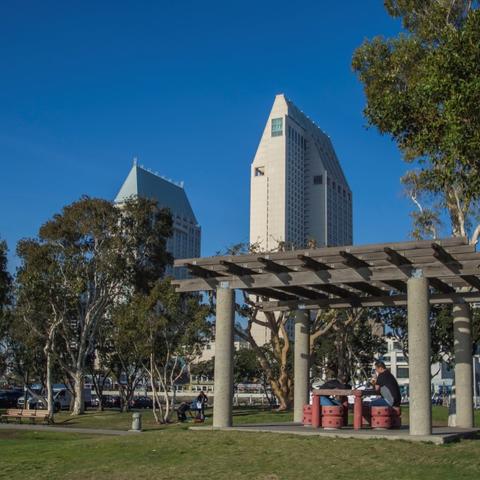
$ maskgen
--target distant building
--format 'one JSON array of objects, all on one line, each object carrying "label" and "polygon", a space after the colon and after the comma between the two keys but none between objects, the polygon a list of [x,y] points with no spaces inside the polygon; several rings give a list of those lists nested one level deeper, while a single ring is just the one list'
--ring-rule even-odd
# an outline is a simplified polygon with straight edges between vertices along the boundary
[{"label": "distant building", "polygon": [[[115,203],[121,203],[131,197],[141,197],[157,201],[160,208],[168,208],[172,214],[173,224],[173,235],[167,241],[167,249],[175,259],[200,257],[201,230],[182,184],[177,184],[158,175],[138,165],[135,162],[115,199]],[[171,275],[178,279],[185,279],[188,274],[185,268],[174,268],[169,266],[166,271],[166,275]]]},{"label": "distant building", "polygon": [[285,243],[287,247],[302,248],[313,242],[318,246],[352,245],[353,241],[352,210],[352,194],[330,139],[319,127],[282,94],[276,96],[251,167],[250,238],[250,244],[259,244],[260,250],[269,251],[277,248],[280,242]]},{"label": "distant building", "polygon": [[[204,345],[203,345],[201,354],[192,362],[195,363],[199,363],[211,360],[215,357],[215,325],[213,325],[212,330],[212,337],[210,341]],[[236,334],[234,336],[234,342],[233,344],[235,351],[246,348],[250,348],[250,344],[242,338]]]}]

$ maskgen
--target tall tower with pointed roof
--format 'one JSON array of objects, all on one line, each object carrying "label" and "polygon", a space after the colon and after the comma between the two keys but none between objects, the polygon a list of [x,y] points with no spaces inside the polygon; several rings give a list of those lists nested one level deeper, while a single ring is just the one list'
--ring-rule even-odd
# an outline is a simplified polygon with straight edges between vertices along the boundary
[{"label": "tall tower with pointed roof", "polygon": [[[130,197],[139,197],[156,200],[160,208],[168,208],[172,214],[173,224],[173,236],[167,240],[167,250],[176,258],[194,258],[200,256],[201,236],[201,230],[182,184],[177,184],[172,181],[162,177],[155,173],[138,165],[135,158],[134,164],[115,199],[115,202],[120,204]],[[179,280],[187,277],[187,271],[183,268],[177,268],[167,267],[166,275],[172,275]]]},{"label": "tall tower with pointed roof", "polygon": [[319,246],[349,245],[353,243],[352,208],[352,193],[334,150],[331,140],[320,128],[288,99],[282,94],[278,94],[275,99],[251,167],[250,238],[250,243],[259,245],[261,250],[268,251],[277,248],[281,241],[288,247],[304,248],[311,242]]}]

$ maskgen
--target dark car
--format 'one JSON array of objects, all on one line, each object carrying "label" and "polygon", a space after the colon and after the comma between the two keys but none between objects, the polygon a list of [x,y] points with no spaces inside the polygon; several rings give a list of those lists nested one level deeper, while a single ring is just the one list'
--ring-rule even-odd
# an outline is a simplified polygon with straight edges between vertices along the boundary
[{"label": "dark car", "polygon": [[133,408],[141,409],[152,408],[153,404],[153,402],[151,398],[146,396],[142,396],[134,399],[133,404]]},{"label": "dark car", "polygon": [[0,408],[16,408],[18,399],[23,395],[23,390],[2,390],[0,393]]},{"label": "dark car", "polygon": [[119,396],[109,395],[104,395],[103,398],[103,406],[106,408],[120,408],[121,406],[121,400]]}]

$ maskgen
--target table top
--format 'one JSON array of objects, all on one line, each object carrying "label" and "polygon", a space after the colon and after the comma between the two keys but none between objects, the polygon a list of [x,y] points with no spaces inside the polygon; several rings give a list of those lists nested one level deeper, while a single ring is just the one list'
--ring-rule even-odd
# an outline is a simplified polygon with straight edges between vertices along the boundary
[{"label": "table top", "polygon": [[355,389],[343,389],[337,388],[335,389],[315,389],[312,391],[313,395],[334,396],[342,396],[359,395],[363,396],[380,395],[380,393],[374,389],[367,389],[363,390]]}]

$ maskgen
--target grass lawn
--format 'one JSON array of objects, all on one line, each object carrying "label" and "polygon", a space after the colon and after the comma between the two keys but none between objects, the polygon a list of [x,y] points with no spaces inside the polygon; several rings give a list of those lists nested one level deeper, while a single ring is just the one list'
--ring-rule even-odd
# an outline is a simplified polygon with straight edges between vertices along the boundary
[{"label": "grass lawn", "polygon": [[[120,413],[114,410],[107,410],[103,412],[89,410],[86,415],[73,417],[67,412],[56,414],[55,419],[56,425],[64,427],[89,428],[110,429],[127,430],[131,427],[132,413]],[[241,408],[234,409],[234,424],[281,422],[293,421],[293,416],[292,412],[273,413],[269,410],[262,410],[258,408],[247,407]],[[181,428],[185,429],[192,425],[191,421],[182,425],[174,425],[164,426],[156,424],[151,410],[141,410],[143,428],[145,431],[162,429]],[[438,426],[447,425],[448,412],[446,408],[440,407],[433,407],[432,411],[433,425]],[[403,424],[408,424],[408,407],[402,407],[402,420]],[[207,425],[211,424],[212,416],[212,409],[206,411],[207,419],[205,423]],[[480,425],[480,410],[476,410],[476,425]],[[353,416],[351,413],[350,418],[350,423],[353,423]]]},{"label": "grass lawn", "polygon": [[[373,440],[367,441],[259,433],[235,432],[188,431],[185,425],[175,425],[153,429],[150,412],[143,415],[147,429],[144,434],[118,437],[52,432],[0,430],[0,478],[15,479],[134,479],[140,478],[169,479],[252,479],[279,480],[307,478],[338,479],[369,477],[404,479],[480,479],[480,440],[467,440],[444,446]],[[128,428],[131,415],[113,412],[87,414],[79,419],[69,420],[67,414],[61,414],[57,420],[77,427]],[[290,415],[240,409],[235,412],[235,424],[290,420]],[[443,423],[446,419],[446,409],[434,408],[434,421]],[[480,420],[480,412],[477,412],[477,425]]]},{"label": "grass lawn", "polygon": [[[130,428],[132,420],[132,413],[120,413],[114,410],[108,410],[101,412],[91,410],[85,415],[76,417],[72,417],[68,412],[63,412],[55,415],[55,424],[62,427],[89,428],[111,429],[126,430]],[[277,422],[285,422],[292,421],[293,415],[291,412],[273,413],[269,410],[261,410],[257,408],[236,408],[234,415],[235,424]],[[139,410],[142,414],[142,426],[144,431],[163,429],[181,428],[185,429],[194,424],[191,419],[185,424],[176,424],[165,426],[156,424],[151,410]],[[205,425],[211,425],[212,421],[212,410],[207,408]]]}]

